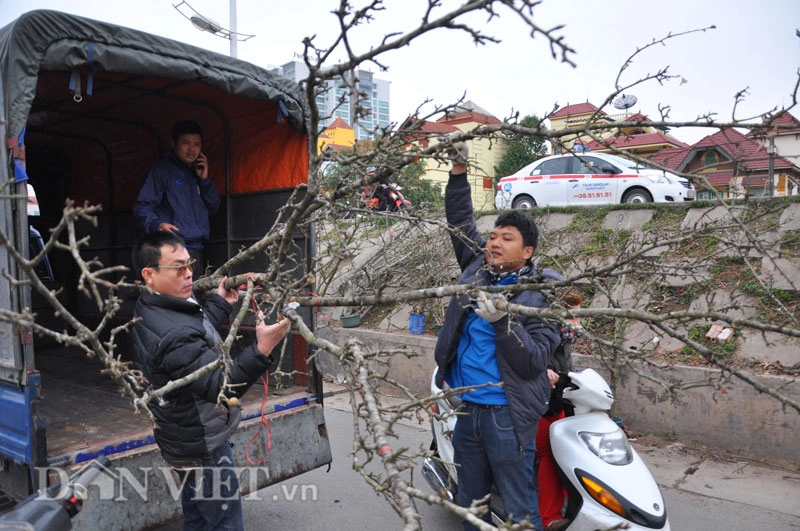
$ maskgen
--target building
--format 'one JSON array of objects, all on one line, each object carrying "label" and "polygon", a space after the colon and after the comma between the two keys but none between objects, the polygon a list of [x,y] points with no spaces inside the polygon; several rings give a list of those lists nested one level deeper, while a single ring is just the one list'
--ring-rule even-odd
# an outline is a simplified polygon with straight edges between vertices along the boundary
[{"label": "building", "polygon": [[[565,131],[553,145],[554,153],[569,151],[622,152],[648,159],[677,172],[699,175],[701,179],[695,180],[698,199],[710,199],[714,197],[733,198],[770,195],[769,163],[772,158],[775,196],[796,195],[800,187],[800,121],[786,111],[780,111],[770,118],[764,128],[744,134],[732,128],[724,129],[702,139],[693,145],[688,145],[669,135],[666,128],[649,125],[653,121],[640,113],[622,112],[611,116],[588,102],[562,107],[549,117],[552,131]],[[587,125],[592,125],[594,138],[585,132]],[[771,142],[776,147],[771,157],[769,152]]]},{"label": "building", "polygon": [[[472,188],[473,204],[476,210],[488,210],[494,208],[495,183],[495,168],[505,156],[507,149],[507,140],[500,134],[490,138],[469,139],[470,155],[468,178]],[[469,101],[457,106],[434,122],[426,121],[420,124],[416,137],[409,140],[424,149],[431,144],[439,141],[438,137],[459,131],[466,132],[482,125],[501,124],[500,120],[473,102]],[[426,159],[426,172],[424,178],[439,183],[443,190],[447,182],[450,164],[440,164],[432,159]]]},{"label": "building", "polygon": [[[364,70],[357,70],[352,74],[356,76],[356,85],[363,98],[360,102],[361,107],[371,111],[357,120],[355,115],[356,107],[347,79],[330,80],[326,81],[324,89],[317,93],[316,100],[322,119],[321,129],[325,128],[339,118],[352,127],[356,140],[368,140],[375,139],[375,129],[390,126],[390,82],[375,78],[372,72]],[[308,76],[310,70],[302,61],[292,61],[272,70],[301,84]]]},{"label": "building", "polygon": [[732,128],[727,128],[705,137],[691,146],[667,149],[662,150],[652,157],[653,161],[675,171],[700,176],[694,182],[697,192],[697,199],[711,199],[718,196],[724,198],[739,198],[769,195],[770,179],[770,157],[772,161],[775,196],[797,195],[800,184],[800,168],[784,157],[777,154],[770,155],[765,147],[765,142],[759,142],[758,138],[752,134],[744,134]]},{"label": "building", "polygon": [[[668,128],[651,126],[652,120],[640,113],[621,112],[610,116],[587,101],[586,103],[568,105],[558,110],[548,117],[551,129],[566,131],[553,146],[553,153],[562,153],[567,151],[626,152],[644,158],[649,158],[663,149],[670,148],[686,147],[686,144],[668,134]],[[592,131],[595,138],[582,131],[588,124],[597,129]],[[624,124],[606,128],[601,127],[605,125],[620,122]],[[569,129],[576,129],[570,133]]]},{"label": "building", "polygon": [[775,154],[780,156],[792,163],[795,166],[800,167],[800,121],[786,110],[781,110],[771,119],[767,122],[772,126],[762,131],[752,131],[747,135],[755,139],[767,149],[770,142],[774,143],[775,149]]},{"label": "building", "polygon": [[351,149],[355,143],[355,131],[342,118],[338,117],[321,132],[318,138],[318,154],[328,148],[338,151],[345,149]]}]

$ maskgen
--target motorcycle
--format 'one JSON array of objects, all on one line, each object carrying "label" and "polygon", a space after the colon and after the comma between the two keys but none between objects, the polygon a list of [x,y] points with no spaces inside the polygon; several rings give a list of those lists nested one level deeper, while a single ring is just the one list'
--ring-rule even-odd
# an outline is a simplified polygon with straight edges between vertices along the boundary
[{"label": "motorcycle", "polygon": [[380,211],[396,212],[411,205],[410,201],[406,200],[401,191],[402,187],[390,180],[388,183],[380,183],[376,188],[372,197],[371,208]]},{"label": "motorcycle", "polygon": [[[564,517],[569,520],[569,525],[561,528],[569,531],[587,531],[610,528],[622,524],[633,530],[670,530],[663,497],[649,470],[630,443],[626,434],[608,415],[614,400],[609,386],[597,372],[591,369],[562,374],[566,381],[562,399],[574,407],[574,415],[552,422],[549,434],[552,451],[563,483],[568,493]],[[452,443],[452,436],[461,400],[435,385],[435,370],[431,383],[431,394],[440,396],[433,404],[431,422],[433,437],[431,449],[434,453],[423,461],[422,474],[433,489],[450,501],[457,503],[457,474]],[[499,496],[493,491],[489,506],[493,521],[497,526],[506,521]]]},{"label": "motorcycle", "polygon": [[66,531],[72,529],[71,519],[81,511],[83,503],[87,496],[87,488],[97,477],[101,475],[110,462],[107,457],[103,456],[94,461],[73,476],[66,485],[56,484],[41,490],[24,499],[12,509],[0,515],[0,530],[5,529],[40,531]]}]

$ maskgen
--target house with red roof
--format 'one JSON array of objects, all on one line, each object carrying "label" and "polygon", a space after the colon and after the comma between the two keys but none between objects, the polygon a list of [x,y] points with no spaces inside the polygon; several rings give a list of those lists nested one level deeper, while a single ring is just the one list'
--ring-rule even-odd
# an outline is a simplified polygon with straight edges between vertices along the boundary
[{"label": "house with red roof", "polygon": [[772,143],[775,147],[776,154],[781,156],[791,162],[796,166],[800,167],[800,121],[786,110],[781,110],[772,117],[766,119],[767,126],[762,130],[750,131],[748,135],[765,145],[766,149],[768,144]]},{"label": "house with red roof", "polygon": [[[652,120],[638,112],[634,113],[626,112],[610,115],[588,102],[562,107],[548,117],[551,129],[556,131],[561,129],[564,133],[553,146],[553,153],[570,151],[627,152],[646,159],[663,149],[685,147],[684,143],[669,135],[667,128],[651,126]],[[583,131],[569,131],[573,129],[582,129],[589,124],[593,126],[615,124],[619,124],[596,130],[590,135]]]},{"label": "house with red roof", "polygon": [[328,148],[338,151],[345,149],[352,149],[355,142],[355,132],[351,126],[341,118],[337,117],[333,122],[325,128],[318,138],[318,154]]},{"label": "house with red roof", "polygon": [[748,196],[765,196],[770,194],[770,158],[772,163],[772,172],[776,196],[797,195],[800,182],[800,168],[785,157],[768,153],[764,142],[758,141],[758,136],[750,134],[746,135],[732,128],[727,128],[705,137],[691,146],[666,149],[660,151],[652,157],[653,161],[677,172],[690,174],[698,176],[694,180],[698,199],[710,199],[718,196],[724,198],[742,198]]},{"label": "house with red roof", "polygon": [[[489,139],[481,138],[467,141],[470,148],[470,162],[467,179],[471,182],[473,200],[476,210],[490,209],[494,208],[495,186],[494,188],[495,167],[500,164],[507,151],[507,140],[500,134]],[[499,119],[486,110],[471,101],[467,101],[449,110],[435,121],[424,121],[418,126],[416,134],[408,139],[409,143],[417,144],[420,148],[425,149],[432,143],[438,142],[438,137],[459,131],[469,131],[481,125],[489,125],[502,123]],[[448,179],[450,164],[440,164],[432,159],[424,159],[426,163],[426,173],[424,178],[439,183],[443,191]]]}]

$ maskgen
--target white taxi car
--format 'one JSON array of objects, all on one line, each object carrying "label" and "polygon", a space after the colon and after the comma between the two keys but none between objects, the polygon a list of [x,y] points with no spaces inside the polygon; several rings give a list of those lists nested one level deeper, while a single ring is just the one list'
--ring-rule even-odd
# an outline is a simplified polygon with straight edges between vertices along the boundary
[{"label": "white taxi car", "polygon": [[687,179],[610,154],[590,153],[558,155],[542,158],[526,166],[511,176],[501,178],[497,186],[495,205],[498,210],[507,208],[528,209],[537,206],[555,206],[658,202],[679,202],[693,200],[695,196],[695,188]]}]

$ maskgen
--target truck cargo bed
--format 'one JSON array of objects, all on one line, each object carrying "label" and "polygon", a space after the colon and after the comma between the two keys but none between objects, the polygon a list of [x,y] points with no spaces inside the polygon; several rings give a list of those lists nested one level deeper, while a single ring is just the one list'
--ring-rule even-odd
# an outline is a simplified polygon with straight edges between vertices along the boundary
[{"label": "truck cargo bed", "polygon": [[[41,411],[45,421],[47,442],[48,460],[51,465],[65,465],[83,461],[98,453],[111,454],[153,444],[151,423],[146,415],[135,413],[129,400],[121,394],[109,376],[102,373],[102,365],[97,359],[88,357],[80,350],[59,346],[37,349],[36,363],[42,379],[41,394]],[[304,403],[310,397],[305,387],[297,386],[277,388],[272,383],[269,387],[269,400],[265,412],[289,408],[299,400]],[[243,419],[259,415],[265,391],[263,384],[259,380],[243,397]]]}]

